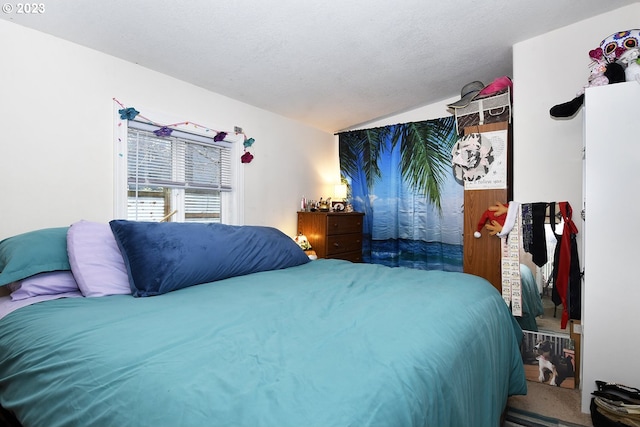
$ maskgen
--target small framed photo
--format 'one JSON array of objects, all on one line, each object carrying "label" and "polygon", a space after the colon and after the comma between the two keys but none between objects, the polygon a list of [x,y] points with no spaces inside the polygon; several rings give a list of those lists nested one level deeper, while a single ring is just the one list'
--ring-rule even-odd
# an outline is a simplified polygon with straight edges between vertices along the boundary
[{"label": "small framed photo", "polygon": [[337,212],[344,212],[345,210],[345,203],[340,201],[332,201],[332,211]]}]

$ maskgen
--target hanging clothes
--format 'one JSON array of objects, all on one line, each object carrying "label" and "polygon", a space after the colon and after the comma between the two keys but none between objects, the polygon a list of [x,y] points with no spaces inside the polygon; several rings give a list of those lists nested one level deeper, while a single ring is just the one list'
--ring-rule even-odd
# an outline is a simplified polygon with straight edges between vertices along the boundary
[{"label": "hanging clothes", "polygon": [[[561,235],[555,233],[555,222],[551,220],[551,226],[557,241],[554,257],[554,262],[553,277],[554,285],[552,295],[553,302],[557,305],[563,304],[563,310],[561,320],[561,328],[565,329],[569,319],[579,320],[581,317],[581,278],[577,246],[576,235],[578,231],[572,220],[572,208],[568,202],[560,202],[558,204],[562,218],[564,222],[564,227]],[[555,203],[551,203],[550,208],[551,216],[555,211]]]},{"label": "hanging clothes", "polygon": [[544,266],[548,261],[546,241],[545,224],[547,203],[543,202],[537,202],[532,204],[532,244],[529,252],[533,255],[533,262],[539,267]]},{"label": "hanging clothes", "polygon": [[532,203],[522,203],[521,207],[522,223],[522,242],[523,248],[527,253],[531,253],[531,249],[533,244],[533,208]]},{"label": "hanging clothes", "polygon": [[543,202],[530,203],[522,204],[522,224],[523,246],[524,250],[532,255],[532,261],[539,267],[543,266],[548,262],[547,253],[545,227],[545,223],[547,203]]}]

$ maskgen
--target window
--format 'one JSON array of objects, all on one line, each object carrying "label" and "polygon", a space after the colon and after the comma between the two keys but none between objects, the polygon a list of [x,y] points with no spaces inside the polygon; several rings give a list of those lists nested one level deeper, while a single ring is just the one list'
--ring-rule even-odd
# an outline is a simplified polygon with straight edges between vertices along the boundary
[{"label": "window", "polygon": [[116,217],[140,221],[156,221],[239,223],[240,218],[237,193],[238,181],[234,163],[239,143],[226,140],[214,141],[213,136],[206,136],[174,129],[169,137],[158,136],[153,132],[161,127],[136,121],[128,121],[126,129],[120,132],[120,145],[116,159],[120,170],[116,169]]}]

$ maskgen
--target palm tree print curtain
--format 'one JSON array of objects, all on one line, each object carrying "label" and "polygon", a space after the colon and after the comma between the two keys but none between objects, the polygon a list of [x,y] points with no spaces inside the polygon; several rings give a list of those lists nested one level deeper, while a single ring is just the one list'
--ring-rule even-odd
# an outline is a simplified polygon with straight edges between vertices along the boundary
[{"label": "palm tree print curtain", "polygon": [[364,224],[363,261],[394,266],[452,271],[462,271],[463,186],[456,181],[451,168],[451,150],[457,138],[454,117],[346,132],[339,134],[339,146],[341,175],[349,185],[351,202],[355,211],[364,212]]}]

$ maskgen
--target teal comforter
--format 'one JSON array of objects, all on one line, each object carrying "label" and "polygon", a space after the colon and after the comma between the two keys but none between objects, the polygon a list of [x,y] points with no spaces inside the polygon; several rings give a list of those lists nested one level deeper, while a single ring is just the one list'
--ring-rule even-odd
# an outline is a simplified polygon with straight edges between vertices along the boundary
[{"label": "teal comforter", "polygon": [[527,393],[519,346],[521,331],[498,292],[486,280],[466,274],[396,268],[334,260],[320,260],[299,266],[247,275],[183,289],[158,296],[137,299],[127,295],[53,300],[21,308],[0,320],[0,404],[15,413],[25,427],[100,427],[309,426],[452,426],[497,427],[508,395]]},{"label": "teal comforter", "polygon": [[520,264],[520,268],[522,300],[522,316],[517,316],[516,319],[521,329],[530,331],[537,332],[538,328],[536,318],[539,316],[544,314],[544,310],[540,293],[532,271],[529,267],[524,264]]}]

